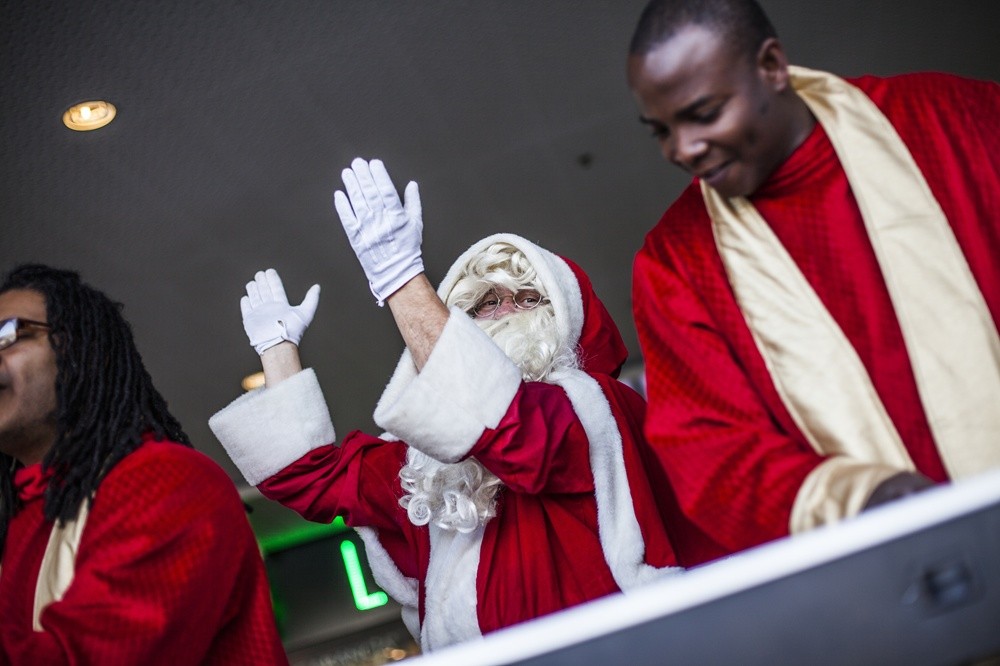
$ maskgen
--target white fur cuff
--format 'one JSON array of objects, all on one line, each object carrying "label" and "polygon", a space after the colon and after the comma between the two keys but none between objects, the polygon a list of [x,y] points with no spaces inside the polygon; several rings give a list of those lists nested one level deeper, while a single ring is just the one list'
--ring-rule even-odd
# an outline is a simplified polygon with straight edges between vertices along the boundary
[{"label": "white fur cuff", "polygon": [[417,449],[442,462],[455,462],[466,456],[486,428],[496,427],[508,409],[521,383],[520,371],[495,343],[462,311],[454,309],[424,368],[397,391],[386,391],[374,414],[376,423]]},{"label": "white fur cuff", "polygon": [[335,441],[336,436],[326,403],[313,369],[305,369],[272,388],[257,389],[238,398],[210,418],[210,427],[242,474],[251,485],[257,485],[312,450]]}]

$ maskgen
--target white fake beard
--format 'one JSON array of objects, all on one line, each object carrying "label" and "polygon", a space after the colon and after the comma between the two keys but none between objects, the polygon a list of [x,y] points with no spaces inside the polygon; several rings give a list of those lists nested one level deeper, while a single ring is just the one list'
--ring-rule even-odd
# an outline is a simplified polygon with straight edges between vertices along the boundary
[{"label": "white fake beard", "polygon": [[474,320],[519,368],[525,381],[544,381],[554,369],[564,367],[577,367],[576,354],[560,342],[554,316],[543,306],[530,311],[510,314],[498,320],[484,319]]},{"label": "white fake beard", "polygon": [[[410,522],[419,526],[433,522],[439,528],[467,533],[484,524],[496,514],[496,497],[503,483],[473,457],[457,463],[442,463],[413,448],[409,448],[405,465],[399,474],[405,494],[399,504],[406,509]],[[576,355],[560,343],[553,315],[541,308],[528,312],[513,313],[498,320],[475,320],[479,325],[521,370],[524,381],[542,381],[556,368],[577,367]]]},{"label": "white fake beard", "polygon": [[428,524],[432,519],[438,528],[466,533],[473,531],[495,515],[496,495],[502,485],[499,479],[472,457],[457,463],[442,463],[411,447],[407,452],[406,464],[399,472],[402,487],[406,493],[400,500],[400,505],[406,509],[410,522],[419,526]]}]

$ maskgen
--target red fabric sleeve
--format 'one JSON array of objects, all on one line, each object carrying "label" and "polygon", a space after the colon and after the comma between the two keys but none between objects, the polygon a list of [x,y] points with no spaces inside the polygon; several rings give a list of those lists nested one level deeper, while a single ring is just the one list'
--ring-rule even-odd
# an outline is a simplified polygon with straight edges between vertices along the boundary
[{"label": "red fabric sleeve", "polygon": [[149,443],[120,462],[102,482],[95,497],[80,544],[73,581],[62,600],[50,604],[41,614],[42,629],[5,646],[12,664],[287,664],[275,627],[263,565],[240,499],[227,475],[204,455],[172,443]]},{"label": "red fabric sleeve", "polygon": [[589,443],[583,427],[576,415],[569,398],[561,387],[547,383],[532,382],[522,384],[503,418],[495,429],[487,429],[470,451],[470,456],[474,457],[501,480],[508,487],[517,492],[532,494],[551,493],[592,493],[594,489],[589,459]]},{"label": "red fabric sleeve", "polygon": [[[513,491],[531,495],[586,494],[588,503],[593,504],[594,482],[590,459],[590,443],[567,395],[559,386],[543,383],[523,383],[508,411],[496,429],[486,431],[471,451],[472,455],[495,474]],[[622,452],[636,515],[646,547],[646,562],[654,566],[675,566],[678,562],[660,512],[653,498],[659,493],[651,488],[641,455],[642,431],[645,403],[637,393],[609,376],[594,374],[593,378],[600,386],[615,419],[621,438]],[[675,507],[670,515],[678,515]]]},{"label": "red fabric sleeve", "polygon": [[[720,310],[740,315],[727,284],[723,280],[699,292],[675,262],[664,239],[666,231],[662,225],[652,232],[634,264],[633,302],[637,331],[646,361],[648,400],[646,427],[651,477],[665,482],[658,498],[664,516],[684,514],[675,543],[679,551],[689,550],[689,539],[696,560],[740,550],[787,534],[791,506],[804,477],[823,460],[804,443],[790,422],[778,423],[772,416],[762,392],[774,387],[754,384],[731,345],[747,347],[742,351],[759,359],[742,321],[720,322],[729,329],[743,329],[745,338],[731,339],[714,316]],[[696,226],[711,233],[697,190],[690,188],[670,212],[689,234]],[[694,261],[713,261],[707,253]],[[704,273],[725,275],[714,267]],[[699,563],[685,557],[687,565]]]},{"label": "red fabric sleeve", "polygon": [[423,579],[421,561],[425,562],[429,547],[426,532],[411,524],[404,509],[398,503],[403,494],[398,475],[405,462],[406,446],[400,442],[388,442],[355,430],[347,436],[341,446],[327,445],[314,449],[257,486],[263,495],[295,511],[310,521],[328,523],[341,515],[346,524],[353,527],[372,527],[378,530],[379,540],[404,575]]}]

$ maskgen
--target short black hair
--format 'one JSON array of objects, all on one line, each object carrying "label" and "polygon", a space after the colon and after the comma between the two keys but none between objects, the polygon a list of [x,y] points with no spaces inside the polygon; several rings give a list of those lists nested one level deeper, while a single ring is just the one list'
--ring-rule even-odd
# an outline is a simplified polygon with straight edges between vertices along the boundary
[{"label": "short black hair", "polygon": [[718,32],[737,52],[753,58],[765,40],[777,36],[775,29],[761,6],[754,0],[651,0],[644,9],[632,37],[629,49],[630,55],[645,55],[670,38],[681,29],[689,25],[700,25]]},{"label": "short black hair", "polygon": [[[75,517],[83,501],[89,501],[101,480],[117,463],[139,446],[145,432],[189,446],[190,441],[168,409],[165,400],[155,388],[135,344],[130,326],[122,314],[122,306],[101,292],[83,283],[77,273],[36,264],[18,266],[7,274],[0,288],[0,294],[15,289],[36,291],[44,297],[50,332],[49,339],[56,356],[56,440],[41,464],[53,473],[45,493],[45,514],[47,519],[64,521]],[[0,453],[0,554],[3,548],[9,522],[20,506],[13,488],[13,474],[21,466],[10,456]]]}]

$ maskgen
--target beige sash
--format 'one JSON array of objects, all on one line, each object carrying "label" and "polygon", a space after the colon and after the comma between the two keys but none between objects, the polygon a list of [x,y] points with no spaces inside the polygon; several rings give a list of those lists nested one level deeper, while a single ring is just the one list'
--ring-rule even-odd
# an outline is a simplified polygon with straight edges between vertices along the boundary
[{"label": "beige sash", "polygon": [[[895,129],[862,91],[833,75],[791,66],[792,84],[829,136],[854,192],[901,327],[921,400],[942,459],[951,477],[957,479],[1000,464],[1000,338],[983,298],[941,208]],[[725,199],[702,182],[702,190],[721,257],[740,306],[777,389],[790,414],[817,452],[830,457],[807,478],[798,494],[789,524],[793,533],[857,513],[876,485],[898,471],[914,467],[856,352],[769,226],[746,198]]]},{"label": "beige sash", "polygon": [[53,528],[41,565],[38,575],[32,620],[34,631],[43,631],[40,621],[41,613],[48,605],[61,599],[72,582],[75,572],[75,563],[80,541],[89,514],[89,501],[84,500],[76,518],[61,525],[57,521]]}]

